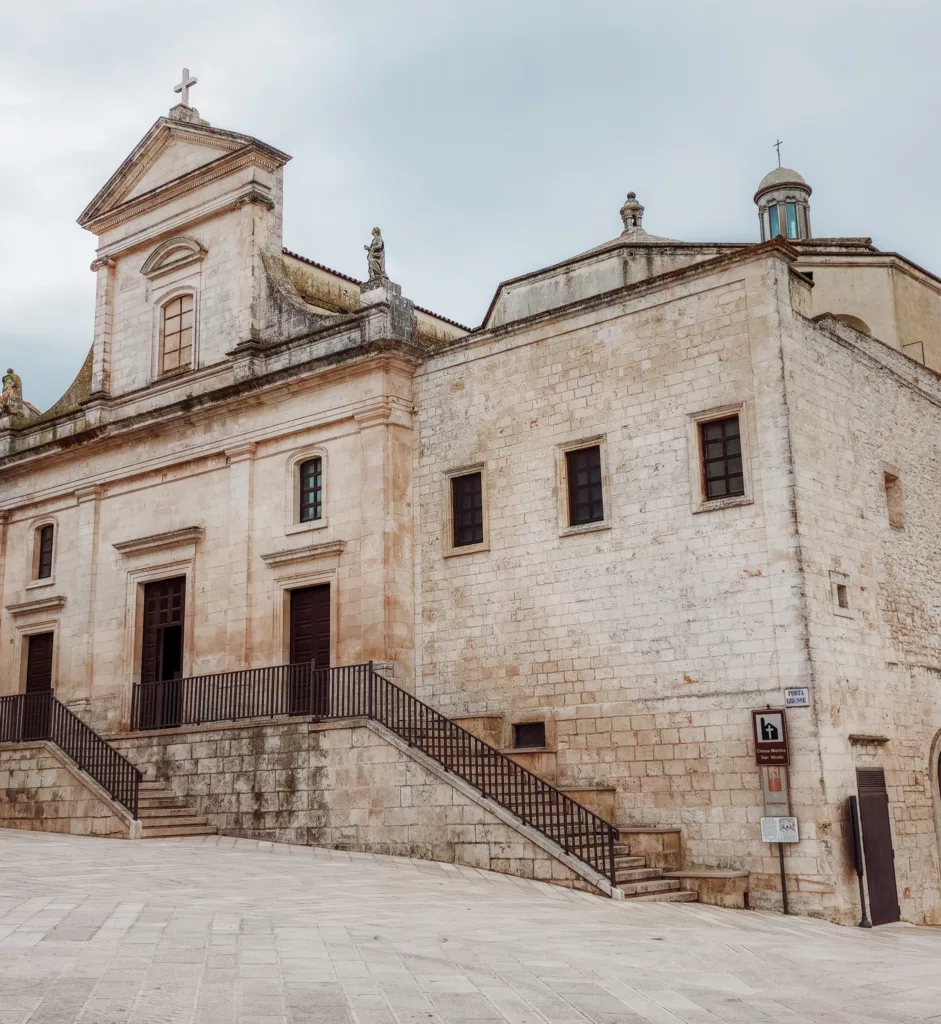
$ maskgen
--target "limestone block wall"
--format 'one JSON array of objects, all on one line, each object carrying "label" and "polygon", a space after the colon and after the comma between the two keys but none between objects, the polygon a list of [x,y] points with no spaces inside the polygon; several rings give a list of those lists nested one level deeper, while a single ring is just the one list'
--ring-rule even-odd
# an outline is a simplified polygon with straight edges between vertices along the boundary
[{"label": "limestone block wall", "polygon": [[130,816],[117,808],[98,787],[91,783],[48,743],[0,744],[0,827],[112,838],[129,838],[133,828]]},{"label": "limestone block wall", "polygon": [[[775,906],[779,885],[771,848],[760,841],[761,789],[752,747],[750,708],[781,704],[783,686],[808,684],[810,668],[804,643],[780,336],[782,317],[790,315],[792,276],[783,261],[773,258],[714,270],[659,290],[534,320],[432,358],[415,376],[420,419],[414,467],[417,503],[419,696],[453,716],[492,714],[555,720],[559,786],[616,786],[619,825],[682,827],[686,864],[752,871],[754,906]],[[700,511],[693,416],[723,407],[740,408],[751,480],[746,503]],[[598,529],[566,533],[559,467],[561,446],[597,438],[604,447],[606,520]],[[446,473],[475,464],[486,467],[489,550],[452,556],[446,549]],[[790,863],[794,907],[835,915],[830,847],[811,831]],[[805,819],[815,820],[819,804],[819,751],[813,720],[795,720],[791,747],[808,767],[797,800]]]},{"label": "limestone block wall", "polygon": [[[941,923],[941,795],[937,770],[941,735],[941,568],[937,542],[941,527],[941,471],[936,454],[941,440],[941,379],[883,344],[831,321],[823,332],[797,322],[787,335],[785,351],[811,655],[814,666],[813,709],[793,713],[817,719],[827,805],[811,826],[830,837],[846,901],[855,904],[856,880],[844,855],[845,799],[856,791],[855,769],[876,766],[885,769],[900,904],[905,921]],[[884,474],[896,476],[902,522],[892,525]],[[840,608],[835,586],[845,586],[848,607]]]},{"label": "limestone block wall", "polygon": [[276,841],[444,861],[595,891],[581,876],[491,811],[483,798],[473,799],[442,771],[437,771],[366,723],[306,723],[203,727],[127,736],[113,744],[150,778],[166,781],[174,791],[226,834]]}]

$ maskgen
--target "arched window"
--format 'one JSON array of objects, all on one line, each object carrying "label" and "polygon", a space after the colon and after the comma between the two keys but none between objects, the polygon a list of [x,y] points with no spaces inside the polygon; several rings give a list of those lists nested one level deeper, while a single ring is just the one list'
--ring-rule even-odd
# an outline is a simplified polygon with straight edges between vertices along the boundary
[{"label": "arched window", "polygon": [[323,465],[321,456],[317,456],[302,462],[299,466],[299,522],[304,523],[321,519],[323,512]]},{"label": "arched window", "polygon": [[34,579],[49,579],[53,576],[54,524],[45,524],[36,530],[34,546]]},{"label": "arched window", "polygon": [[194,325],[194,294],[187,293],[173,298],[163,306],[161,318],[161,348],[160,373],[170,373],[189,368],[192,364]]}]

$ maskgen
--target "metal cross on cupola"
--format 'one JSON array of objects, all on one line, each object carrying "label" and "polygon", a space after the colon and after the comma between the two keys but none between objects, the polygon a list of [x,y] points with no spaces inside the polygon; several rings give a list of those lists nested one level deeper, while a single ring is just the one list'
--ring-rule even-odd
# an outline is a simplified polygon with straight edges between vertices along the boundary
[{"label": "metal cross on cupola", "polygon": [[185,68],[182,71],[182,81],[174,87],[174,93],[181,93],[181,101],[182,105],[189,107],[189,90],[192,86],[196,85],[198,81],[195,77],[191,77],[189,69]]}]

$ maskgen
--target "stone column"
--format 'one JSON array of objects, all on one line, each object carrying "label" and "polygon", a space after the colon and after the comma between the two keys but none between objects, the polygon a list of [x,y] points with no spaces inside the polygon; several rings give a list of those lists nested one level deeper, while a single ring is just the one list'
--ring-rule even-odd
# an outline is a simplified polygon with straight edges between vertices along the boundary
[{"label": "stone column", "polygon": [[227,671],[249,667],[252,659],[251,598],[253,538],[254,459],[257,449],[256,443],[247,442],[230,448],[225,452],[229,468],[228,493],[228,551],[226,571],[228,576],[228,600],[226,608],[225,664]]}]

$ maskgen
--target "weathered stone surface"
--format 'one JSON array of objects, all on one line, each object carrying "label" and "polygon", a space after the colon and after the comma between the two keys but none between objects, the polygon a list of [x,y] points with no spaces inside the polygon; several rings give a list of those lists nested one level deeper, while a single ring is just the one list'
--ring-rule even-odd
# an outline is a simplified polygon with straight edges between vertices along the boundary
[{"label": "weathered stone surface", "polygon": [[[114,739],[113,744],[149,777],[169,784],[173,791],[226,835],[452,862],[528,878],[550,879],[565,886],[597,891],[588,881],[490,811],[482,798],[474,799],[405,749],[394,744],[367,724],[315,723],[301,721],[170,730]],[[255,751],[239,757],[237,768],[221,752],[235,747]],[[184,748],[205,755],[193,761],[172,756]]]},{"label": "weathered stone surface", "polygon": [[136,833],[129,815],[119,813],[112,803],[53,747],[45,742],[31,743],[0,743],[0,827],[114,838],[128,838]]}]

